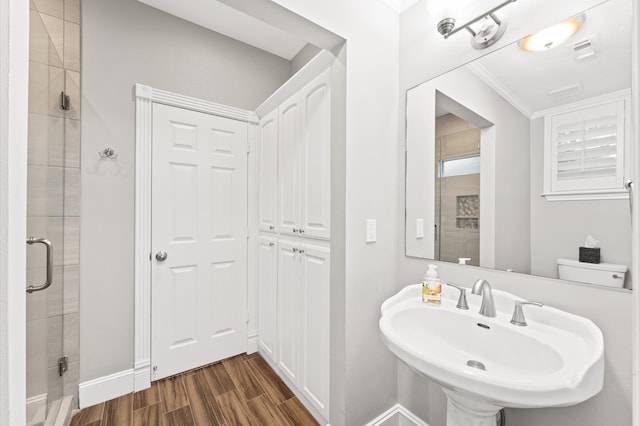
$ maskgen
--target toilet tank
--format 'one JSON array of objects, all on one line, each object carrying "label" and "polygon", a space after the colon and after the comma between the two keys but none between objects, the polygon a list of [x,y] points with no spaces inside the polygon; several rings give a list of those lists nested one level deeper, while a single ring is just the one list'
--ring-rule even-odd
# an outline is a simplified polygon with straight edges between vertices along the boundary
[{"label": "toilet tank", "polygon": [[565,280],[602,285],[619,288],[624,286],[625,275],[627,270],[627,266],[623,265],[603,263],[596,264],[581,262],[577,260],[558,258],[557,261],[559,278]]}]

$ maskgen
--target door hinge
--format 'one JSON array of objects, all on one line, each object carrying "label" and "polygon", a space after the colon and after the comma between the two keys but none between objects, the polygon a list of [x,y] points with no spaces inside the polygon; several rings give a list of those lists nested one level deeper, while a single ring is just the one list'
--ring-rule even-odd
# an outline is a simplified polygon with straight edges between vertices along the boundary
[{"label": "door hinge", "polygon": [[66,111],[70,110],[70,97],[63,90],[60,95],[60,109]]},{"label": "door hinge", "polygon": [[68,370],[68,357],[64,356],[58,359],[58,372],[60,377],[62,377],[64,373]]}]

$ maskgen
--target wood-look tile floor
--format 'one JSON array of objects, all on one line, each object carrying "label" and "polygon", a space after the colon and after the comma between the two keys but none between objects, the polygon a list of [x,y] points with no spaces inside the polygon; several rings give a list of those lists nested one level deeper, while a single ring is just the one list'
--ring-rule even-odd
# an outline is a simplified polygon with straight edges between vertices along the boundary
[{"label": "wood-look tile floor", "polygon": [[296,426],[319,425],[316,421],[270,367],[266,361],[258,354],[247,355],[243,354],[213,364],[153,383],[150,389],[130,394],[83,409],[74,415],[70,426],[210,426],[219,425],[232,426],[237,425],[264,426]]}]

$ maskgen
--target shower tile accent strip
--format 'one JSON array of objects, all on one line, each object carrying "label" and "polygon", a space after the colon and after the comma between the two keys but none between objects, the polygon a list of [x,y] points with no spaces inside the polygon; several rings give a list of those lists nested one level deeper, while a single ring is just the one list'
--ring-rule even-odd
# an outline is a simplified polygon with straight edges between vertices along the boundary
[{"label": "shower tile accent strip", "polygon": [[155,382],[149,389],[126,395],[79,411],[72,417],[71,426],[137,426],[218,425],[310,426],[319,424],[279,378],[262,357],[258,353],[250,355],[242,354],[231,358]]}]

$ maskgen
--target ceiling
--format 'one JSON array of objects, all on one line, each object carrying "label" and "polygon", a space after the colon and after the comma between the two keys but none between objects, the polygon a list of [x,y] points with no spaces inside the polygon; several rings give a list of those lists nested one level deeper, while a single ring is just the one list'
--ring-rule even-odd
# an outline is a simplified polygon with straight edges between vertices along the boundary
[{"label": "ceiling", "polygon": [[[526,115],[530,116],[535,112],[631,87],[631,2],[627,0],[610,0],[586,11],[584,24],[581,30],[559,47],[543,52],[527,52],[520,49],[517,44],[512,44],[475,61],[468,67]],[[590,40],[596,51],[596,55],[580,60],[575,59],[573,46],[586,40]],[[556,91],[560,91],[560,95],[551,95]],[[508,7],[504,10],[508,15]]]},{"label": "ceiling", "polygon": [[222,34],[278,56],[290,61],[307,43],[303,40],[239,11],[216,0],[138,0],[140,2],[203,27]]}]

